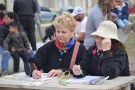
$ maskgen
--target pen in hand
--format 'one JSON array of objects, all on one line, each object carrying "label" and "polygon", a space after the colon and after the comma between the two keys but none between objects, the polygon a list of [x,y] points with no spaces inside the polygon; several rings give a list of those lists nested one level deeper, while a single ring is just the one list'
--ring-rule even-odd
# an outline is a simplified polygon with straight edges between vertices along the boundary
[{"label": "pen in hand", "polygon": [[33,62],[33,65],[35,69],[33,72],[33,73],[34,78],[38,78],[37,79],[41,78],[41,73],[37,68],[35,64]]},{"label": "pen in hand", "polygon": [[38,70],[35,64],[33,63],[34,68],[37,70]]},{"label": "pen in hand", "polygon": [[82,70],[81,69],[80,72],[82,76],[83,74]]},{"label": "pen in hand", "polygon": [[83,73],[80,67],[80,65],[76,65],[74,66],[76,70],[80,71],[80,74],[83,75]]}]

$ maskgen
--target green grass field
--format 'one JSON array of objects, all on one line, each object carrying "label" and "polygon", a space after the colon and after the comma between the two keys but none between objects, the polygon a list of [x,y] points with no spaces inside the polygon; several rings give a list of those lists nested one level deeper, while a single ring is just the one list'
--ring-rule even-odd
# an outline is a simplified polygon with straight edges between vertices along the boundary
[{"label": "green grass field", "polygon": [[129,19],[130,21],[135,22],[135,16],[130,16]]}]

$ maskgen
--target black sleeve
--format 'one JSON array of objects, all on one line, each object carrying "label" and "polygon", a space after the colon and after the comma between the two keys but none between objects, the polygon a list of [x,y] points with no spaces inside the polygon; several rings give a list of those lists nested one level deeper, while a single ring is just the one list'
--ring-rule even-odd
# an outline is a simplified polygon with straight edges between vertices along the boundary
[{"label": "black sleeve", "polygon": [[111,54],[110,50],[103,52],[103,56],[100,58],[102,58],[101,61],[101,71],[104,76],[109,76],[110,79],[114,78],[120,75],[127,66],[128,65],[127,60],[128,62],[127,53],[124,51],[120,51],[122,50],[117,51],[116,54],[112,55]]},{"label": "black sleeve", "polygon": [[40,7],[38,1],[39,0],[34,0],[36,8],[37,13],[40,13]]},{"label": "black sleeve", "polygon": [[[46,59],[46,55],[47,55],[47,46],[45,45],[38,49],[38,50],[33,58],[30,58],[25,62],[25,73],[30,76],[32,76],[32,73],[35,69],[41,70],[45,62]],[[35,64],[35,66],[33,64]],[[35,67],[36,66],[36,67]]]},{"label": "black sleeve", "polygon": [[33,8],[34,13],[36,13],[37,9],[36,4],[36,0],[32,0]]},{"label": "black sleeve", "polygon": [[29,61],[25,61],[24,64],[25,73],[29,76],[33,77],[32,76],[32,73],[35,69],[33,65],[33,64],[32,60],[31,62]]}]

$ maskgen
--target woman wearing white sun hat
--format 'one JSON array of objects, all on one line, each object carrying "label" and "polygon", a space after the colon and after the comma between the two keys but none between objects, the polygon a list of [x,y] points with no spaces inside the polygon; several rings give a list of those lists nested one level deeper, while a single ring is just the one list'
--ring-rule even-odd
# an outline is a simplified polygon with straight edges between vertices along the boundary
[{"label": "woman wearing white sun hat", "polygon": [[[97,30],[97,31],[94,32],[90,34],[93,36],[95,36],[95,45],[89,48],[86,55],[84,56],[84,60],[82,60],[82,61],[78,66],[74,66],[72,70],[75,77],[82,77],[86,75],[101,76],[109,76],[109,79],[116,78],[114,77],[121,76],[129,76],[129,67],[128,56],[125,50],[123,45],[120,41],[117,34],[117,27],[113,22],[109,21],[102,21]],[[81,74],[81,69],[83,73],[83,75],[81,75]]]}]

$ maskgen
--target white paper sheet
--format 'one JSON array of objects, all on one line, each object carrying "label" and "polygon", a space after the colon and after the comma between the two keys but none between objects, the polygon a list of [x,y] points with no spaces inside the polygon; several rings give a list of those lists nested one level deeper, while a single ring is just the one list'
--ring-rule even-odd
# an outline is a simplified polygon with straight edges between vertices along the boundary
[{"label": "white paper sheet", "polygon": [[22,85],[31,86],[39,86],[45,83],[48,83],[46,82],[30,82]]},{"label": "white paper sheet", "polygon": [[[12,78],[16,79],[25,80],[38,80],[45,81],[43,80],[53,79],[53,77],[49,78],[47,77],[47,73],[43,73],[41,74],[41,78],[39,79],[35,79],[26,75],[25,72],[22,72],[12,75]],[[10,75],[9,77],[11,78]],[[7,75],[7,77],[8,77],[8,76]]]},{"label": "white paper sheet", "polygon": [[[40,79],[36,79],[37,80],[44,80],[42,81],[46,80],[51,79],[54,77],[49,78],[47,77],[47,73],[43,73],[42,72],[41,77]],[[34,78],[30,78],[30,80],[35,80]]]},{"label": "white paper sheet", "polygon": [[79,83],[88,82],[95,79],[99,79],[101,77],[97,76],[86,76],[82,78],[75,78],[73,77],[65,81],[68,82],[79,82],[77,83],[81,82]]}]

